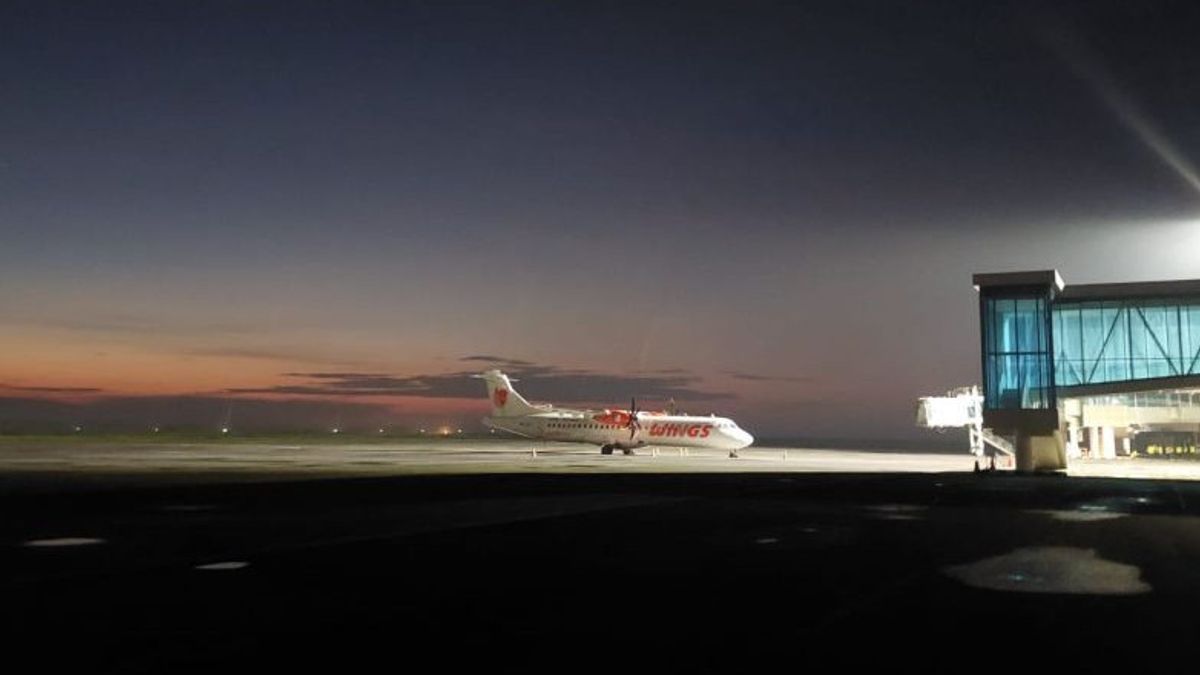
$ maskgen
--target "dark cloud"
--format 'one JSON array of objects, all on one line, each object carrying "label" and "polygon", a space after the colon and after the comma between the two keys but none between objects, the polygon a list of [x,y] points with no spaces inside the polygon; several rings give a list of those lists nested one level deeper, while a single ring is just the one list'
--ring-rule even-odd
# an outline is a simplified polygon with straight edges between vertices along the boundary
[{"label": "dark cloud", "polygon": [[90,387],[53,387],[31,386],[17,386],[0,384],[0,389],[16,391],[47,393],[99,393],[104,391],[103,389]]},{"label": "dark cloud", "polygon": [[530,367],[535,365],[531,362],[522,360],[490,355],[473,355],[460,358],[459,361],[468,362],[477,362],[510,367]]},{"label": "dark cloud", "polygon": [[624,402],[633,395],[639,398],[667,400],[673,398],[680,402],[702,402],[734,399],[735,395],[731,393],[707,390],[699,386],[699,378],[694,376],[653,374],[647,375],[623,375],[599,373],[587,371],[553,370],[549,372],[514,372],[514,376],[520,380],[518,387],[526,397],[555,402],[578,403],[602,401]]},{"label": "dark cloud", "polygon": [[315,379],[338,380],[352,378],[386,378],[391,376],[386,374],[378,373],[338,372],[290,372],[283,375],[289,377]]},{"label": "dark cloud", "polygon": [[809,382],[813,381],[813,377],[780,376],[756,374],[734,371],[722,371],[722,373],[739,380],[758,382],[768,382],[772,381],[779,382]]},{"label": "dark cloud", "polygon": [[277,394],[303,396],[339,396],[356,397],[418,395],[417,390],[406,389],[399,387],[383,387],[367,388],[351,386],[338,381],[327,385],[280,385],[268,387],[256,387],[232,388],[225,390],[232,394]]},{"label": "dark cloud", "polygon": [[[561,369],[554,367],[530,365],[509,370],[508,374],[520,382],[518,388],[527,398],[566,403],[622,402],[633,396],[642,398],[701,402],[736,398],[732,393],[708,391],[698,387],[698,377],[674,374],[624,375]],[[276,394],[310,396],[347,396],[351,397],[414,396],[426,398],[481,398],[484,386],[468,372],[402,377],[371,373],[338,373],[288,373],[289,377],[308,379],[309,383],[280,385],[270,387],[230,389],[231,394]]]}]

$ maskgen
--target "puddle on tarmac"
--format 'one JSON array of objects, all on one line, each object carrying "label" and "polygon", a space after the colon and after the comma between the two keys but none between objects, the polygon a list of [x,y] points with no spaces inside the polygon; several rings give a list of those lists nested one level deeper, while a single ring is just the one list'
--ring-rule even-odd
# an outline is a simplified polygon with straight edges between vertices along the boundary
[{"label": "puddle on tarmac", "polygon": [[904,521],[910,521],[923,519],[928,507],[922,505],[906,504],[885,504],[867,507],[867,509],[875,519],[883,520]]},{"label": "puddle on tarmac", "polygon": [[106,541],[101,538],[79,537],[63,537],[57,538],[35,539],[26,541],[22,544],[27,547],[44,548],[84,546],[102,544]]},{"label": "puddle on tarmac", "polygon": [[194,566],[196,567],[193,569],[209,571],[228,571],[242,569],[249,566],[249,562],[237,561],[227,561]]},{"label": "puddle on tarmac", "polygon": [[1069,547],[1029,547],[1015,550],[1007,554],[962,565],[945,567],[942,572],[968,586],[991,590],[1034,593],[1053,593],[1099,595],[1128,595],[1150,592],[1152,587],[1141,579],[1141,570],[1137,567],[1099,558],[1094,550]]},{"label": "puddle on tarmac", "polygon": [[1038,510],[1033,512],[1035,513],[1046,515],[1058,520],[1073,522],[1094,522],[1111,520],[1126,517],[1127,513],[1093,510]]}]

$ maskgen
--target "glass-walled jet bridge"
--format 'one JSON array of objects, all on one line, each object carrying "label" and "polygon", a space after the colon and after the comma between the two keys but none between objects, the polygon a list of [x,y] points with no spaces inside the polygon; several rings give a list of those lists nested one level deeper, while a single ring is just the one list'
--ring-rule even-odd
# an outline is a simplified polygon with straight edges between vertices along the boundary
[{"label": "glass-walled jet bridge", "polygon": [[[1066,286],[1056,270],[974,275],[974,285],[979,292],[985,426],[998,433],[1016,436],[1018,469],[1065,468],[1066,455],[1079,451],[1083,429],[1089,430],[1085,445],[1092,454],[1113,455],[1117,439],[1124,441],[1144,428],[1138,422],[1153,419],[1158,426],[1171,426],[1173,431],[1200,429],[1200,408],[1191,405],[1200,389],[1200,280]],[[1163,405],[1138,406],[1139,392],[1170,392],[1176,396],[1154,401],[1170,401],[1171,415],[1163,411]]]}]

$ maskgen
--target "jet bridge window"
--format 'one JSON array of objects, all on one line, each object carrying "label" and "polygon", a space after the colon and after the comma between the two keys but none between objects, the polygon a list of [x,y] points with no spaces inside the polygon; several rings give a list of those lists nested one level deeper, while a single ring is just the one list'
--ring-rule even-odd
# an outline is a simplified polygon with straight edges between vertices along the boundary
[{"label": "jet bridge window", "polygon": [[1053,368],[1051,326],[1051,320],[1047,297],[986,297],[981,306],[982,320],[985,397],[987,407],[993,409],[1045,409],[1055,406],[1052,372]]}]

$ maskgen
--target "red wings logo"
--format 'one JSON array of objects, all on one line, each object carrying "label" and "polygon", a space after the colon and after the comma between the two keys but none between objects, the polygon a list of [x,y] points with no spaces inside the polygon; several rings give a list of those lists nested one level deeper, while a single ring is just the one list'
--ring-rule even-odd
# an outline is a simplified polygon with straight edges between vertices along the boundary
[{"label": "red wings logo", "polygon": [[508,396],[508,392],[506,389],[498,388],[494,391],[493,398],[496,407],[503,407],[506,403]]},{"label": "red wings logo", "polygon": [[683,436],[705,438],[709,437],[713,426],[712,424],[662,424],[656,423],[651,426],[649,435],[653,437],[660,436],[672,437]]}]

